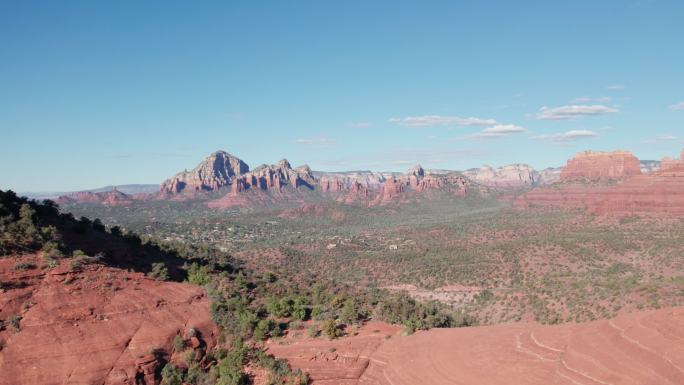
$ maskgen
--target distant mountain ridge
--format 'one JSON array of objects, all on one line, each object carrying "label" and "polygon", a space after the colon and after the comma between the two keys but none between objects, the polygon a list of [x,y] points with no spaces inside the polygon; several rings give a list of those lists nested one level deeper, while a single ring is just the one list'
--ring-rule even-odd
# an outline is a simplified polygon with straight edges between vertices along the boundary
[{"label": "distant mountain ridge", "polygon": [[126,184],[124,185],[111,185],[93,189],[73,191],[55,192],[29,192],[19,193],[19,195],[35,199],[53,199],[58,197],[79,192],[88,192],[95,193],[108,192],[116,189],[117,190],[127,195],[155,193],[159,190],[159,184]]},{"label": "distant mountain ridge", "polygon": [[305,201],[309,199],[300,194],[307,191],[316,191],[330,195],[337,201],[350,203],[361,201],[371,204],[385,204],[409,196],[433,190],[444,190],[462,197],[473,191],[488,194],[490,189],[501,191],[511,189],[522,189],[553,184],[568,178],[603,177],[626,176],[652,172],[660,168],[660,161],[640,161],[630,153],[622,152],[604,153],[584,152],[571,159],[565,167],[554,167],[538,170],[526,164],[518,163],[494,168],[488,165],[463,171],[436,169],[425,169],[418,164],[405,172],[378,172],[363,170],[336,172],[314,171],[307,165],[293,167],[286,158],[272,165],[262,164],[253,169],[239,158],[221,149],[210,154],[192,169],[179,172],[158,185],[139,184],[135,185],[111,186],[96,189],[66,193],[30,194],[34,198],[52,198],[63,204],[82,202],[99,203],[111,205],[124,204],[143,199],[188,199],[209,192],[225,191],[225,196],[208,204],[215,207],[245,206],[291,200]]}]

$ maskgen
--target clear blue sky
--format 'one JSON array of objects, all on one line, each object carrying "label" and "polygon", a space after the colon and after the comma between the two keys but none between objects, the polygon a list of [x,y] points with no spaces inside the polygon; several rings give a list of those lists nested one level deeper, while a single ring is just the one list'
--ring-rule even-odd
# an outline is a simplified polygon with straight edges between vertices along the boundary
[{"label": "clear blue sky", "polygon": [[684,2],[651,0],[503,1],[226,1],[222,2],[158,1],[3,1],[0,7],[0,187],[23,191],[77,190],[110,184],[154,183],[195,164],[212,151],[224,148],[253,166],[286,157],[295,165],[306,163],[321,170],[404,170],[417,161],[426,167],[458,169],[523,162],[539,168],[561,165],[577,151],[627,149],[645,160],[677,155],[684,144]]}]

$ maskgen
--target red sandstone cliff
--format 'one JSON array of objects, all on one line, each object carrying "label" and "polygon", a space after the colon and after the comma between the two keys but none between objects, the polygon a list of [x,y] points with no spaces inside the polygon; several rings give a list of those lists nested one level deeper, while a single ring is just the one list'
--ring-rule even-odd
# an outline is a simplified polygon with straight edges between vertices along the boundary
[{"label": "red sandstone cliff", "polygon": [[574,158],[568,160],[567,165],[561,170],[560,181],[586,180],[593,181],[623,179],[632,176],[641,174],[641,166],[638,159],[630,153],[625,151],[605,152],[597,152],[587,151],[576,154]]},{"label": "red sandstone cliff", "polygon": [[[623,153],[610,153],[609,156],[592,154],[579,156],[568,162],[571,171],[564,170],[562,183],[537,188],[517,198],[515,202],[517,206],[546,206],[584,208],[596,214],[679,216],[684,215],[684,152],[679,160],[664,159],[659,170],[643,174],[636,168],[632,155]],[[608,183],[608,179],[612,180],[617,178],[623,179],[616,184]],[[582,166],[588,166],[587,170],[578,169]]]},{"label": "red sandstone cliff", "polygon": [[599,198],[590,204],[590,211],[602,214],[630,215],[632,214],[651,215],[684,216],[684,150],[679,160],[666,159],[662,160],[660,170],[645,174],[635,176],[603,192]]}]

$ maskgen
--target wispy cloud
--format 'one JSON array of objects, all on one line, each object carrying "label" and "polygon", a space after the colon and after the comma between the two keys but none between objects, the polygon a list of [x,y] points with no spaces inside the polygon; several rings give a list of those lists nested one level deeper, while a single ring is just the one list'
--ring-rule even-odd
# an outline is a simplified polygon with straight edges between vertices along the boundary
[{"label": "wispy cloud", "polygon": [[554,134],[544,135],[540,135],[532,137],[535,139],[545,140],[555,142],[567,142],[574,141],[582,139],[590,138],[599,136],[599,134],[593,131],[587,130],[572,130],[564,132]]},{"label": "wispy cloud", "polygon": [[333,139],[329,138],[321,137],[323,138],[304,138],[296,139],[294,142],[298,144],[315,148],[329,148],[333,147],[337,145],[337,141]]},{"label": "wispy cloud", "polygon": [[536,115],[536,118],[540,120],[570,120],[584,116],[596,116],[619,112],[619,108],[610,107],[603,105],[576,105],[567,105],[556,107],[542,107]]},{"label": "wispy cloud", "polygon": [[663,135],[660,135],[655,138],[658,141],[673,141],[678,140],[678,137],[673,135],[667,134]]},{"label": "wispy cloud", "polygon": [[668,107],[672,110],[675,111],[684,111],[684,102],[681,102],[674,104]]},{"label": "wispy cloud", "polygon": [[465,118],[456,116],[424,115],[422,116],[415,116],[400,118],[393,118],[389,119],[389,123],[395,123],[409,127],[425,127],[448,126],[482,126],[493,125],[497,123],[495,119],[484,119],[472,117]]},{"label": "wispy cloud", "polygon": [[516,125],[510,124],[501,124],[486,128],[479,132],[467,136],[473,138],[498,138],[512,135],[526,132],[525,128]]},{"label": "wispy cloud", "polygon": [[622,90],[626,89],[626,86],[622,84],[615,84],[605,87],[609,90]]},{"label": "wispy cloud", "polygon": [[607,103],[611,101],[611,97],[602,96],[604,97],[598,97],[582,96],[572,100],[571,103]]},{"label": "wispy cloud", "polygon": [[372,126],[373,125],[369,122],[353,122],[347,124],[347,127],[352,128],[367,128]]}]

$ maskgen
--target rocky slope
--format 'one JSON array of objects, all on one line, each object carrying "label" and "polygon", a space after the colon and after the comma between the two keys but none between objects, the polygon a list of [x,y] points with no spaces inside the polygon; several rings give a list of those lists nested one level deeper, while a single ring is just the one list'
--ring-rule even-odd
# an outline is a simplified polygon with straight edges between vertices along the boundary
[{"label": "rocky slope", "polygon": [[590,181],[619,180],[632,176],[641,174],[641,166],[639,160],[633,154],[624,151],[604,152],[598,152],[586,151],[577,154],[567,162],[566,166],[561,170],[560,181],[569,181],[586,180]]},{"label": "rocky slope", "polygon": [[555,326],[544,326],[533,324],[511,324],[482,327],[420,331],[406,338],[395,337],[380,346],[370,357],[368,367],[358,380],[358,384],[391,385],[406,385],[422,383],[437,385],[447,384],[482,385],[516,384],[537,385],[557,384],[578,385],[672,385],[684,383],[684,308],[669,308],[655,311],[626,314],[613,319],[580,324],[567,324]]},{"label": "rocky slope", "polygon": [[239,176],[249,171],[249,167],[241,160],[224,151],[216,151],[203,160],[200,164],[190,171],[186,171],[179,173],[163,182],[160,187],[160,192],[171,193],[179,193],[185,191],[213,191],[230,184],[235,176]]},{"label": "rocky slope", "polygon": [[0,318],[9,319],[14,315],[20,316],[19,329],[8,327],[0,333],[0,385],[112,384],[149,385],[158,383],[160,370],[166,360],[173,360],[171,342],[178,334],[199,351],[215,345],[216,333],[209,315],[207,298],[201,288],[188,284],[155,281],[141,274],[97,264],[74,268],[66,260],[54,269],[36,268],[25,271],[14,271],[13,266],[19,261],[40,266],[40,256],[26,255],[21,257],[0,259],[0,276],[4,289],[0,290]]},{"label": "rocky slope", "polygon": [[314,385],[405,385],[422,384],[445,385],[450,384],[477,385],[521,384],[538,385],[556,384],[563,385],[678,385],[684,382],[684,308],[678,307],[620,315],[616,319],[548,326],[528,323],[517,323],[489,326],[419,331],[409,336],[400,336],[398,327],[377,323],[366,324],[350,336],[335,340],[285,337],[284,343],[268,343],[268,351],[278,357],[287,359],[293,366],[310,372]]}]

